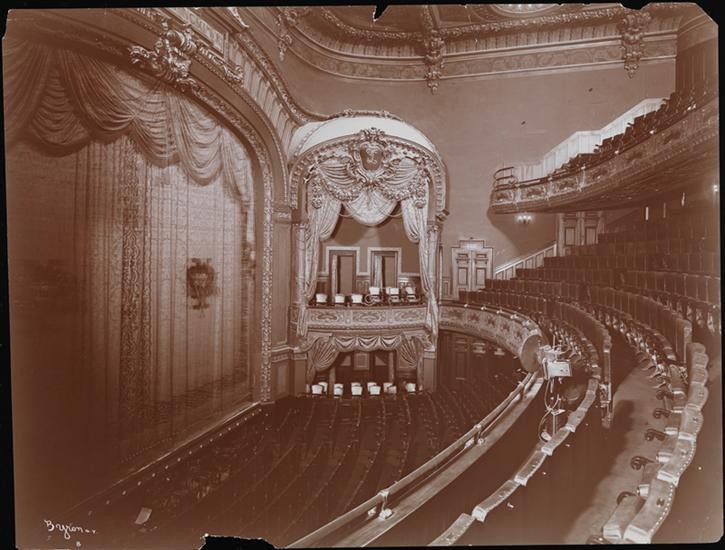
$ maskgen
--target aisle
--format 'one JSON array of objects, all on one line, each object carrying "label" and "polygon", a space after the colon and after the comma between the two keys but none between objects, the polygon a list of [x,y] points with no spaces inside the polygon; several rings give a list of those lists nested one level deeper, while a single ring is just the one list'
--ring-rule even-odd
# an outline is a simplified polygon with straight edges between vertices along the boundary
[{"label": "aisle", "polygon": [[[611,430],[617,433],[618,449],[608,449],[613,453],[609,458],[610,469],[597,483],[588,507],[583,510],[570,526],[562,543],[567,544],[585,544],[588,538],[592,535],[601,533],[601,527],[606,523],[616,506],[617,496],[623,491],[633,491],[641,479],[642,471],[633,469],[630,465],[630,461],[636,454],[652,458],[661,444],[659,440],[648,441],[643,437],[647,428],[663,429],[667,418],[655,419],[652,415],[653,410],[663,404],[655,396],[655,380],[648,378],[653,370],[644,371],[636,366],[622,365],[620,360],[620,364],[613,363],[612,368],[629,372],[614,393],[614,417]],[[615,345],[623,345],[620,340]]]}]

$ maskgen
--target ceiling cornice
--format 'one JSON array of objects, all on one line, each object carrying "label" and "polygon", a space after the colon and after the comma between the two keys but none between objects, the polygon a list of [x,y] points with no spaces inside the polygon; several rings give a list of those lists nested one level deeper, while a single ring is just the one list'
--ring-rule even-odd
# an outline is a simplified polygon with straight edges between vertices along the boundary
[{"label": "ceiling cornice", "polygon": [[[319,70],[341,77],[371,80],[390,80],[425,81],[434,93],[442,80],[470,77],[488,77],[504,73],[511,75],[534,72],[557,72],[624,65],[622,33],[624,16],[604,18],[601,10],[589,10],[588,14],[599,13],[596,24],[562,26],[543,29],[532,27],[525,33],[502,32],[472,39],[447,41],[442,40],[442,31],[434,5],[418,12],[420,28],[424,29],[416,42],[401,42],[395,47],[381,43],[344,43],[306,23],[310,15],[298,18],[296,27],[287,29],[289,36],[285,51],[293,53],[297,59]],[[647,31],[631,42],[631,68],[639,64],[673,59],[676,54],[677,30],[682,16],[677,10],[666,8],[648,22]],[[246,8],[255,27],[261,28],[274,38],[278,39],[271,8]],[[619,7],[617,13],[626,15],[632,11]]]}]

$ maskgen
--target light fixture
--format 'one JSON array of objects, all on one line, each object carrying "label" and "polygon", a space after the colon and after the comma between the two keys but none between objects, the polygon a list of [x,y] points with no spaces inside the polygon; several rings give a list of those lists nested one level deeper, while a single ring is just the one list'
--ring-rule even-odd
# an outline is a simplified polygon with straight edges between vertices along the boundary
[{"label": "light fixture", "polygon": [[516,215],[516,221],[517,223],[522,225],[526,225],[530,224],[533,220],[533,217],[529,214],[521,213]]},{"label": "light fixture", "polygon": [[717,194],[718,192],[719,194],[719,185],[717,184],[713,184],[712,189],[713,189],[713,193]]}]

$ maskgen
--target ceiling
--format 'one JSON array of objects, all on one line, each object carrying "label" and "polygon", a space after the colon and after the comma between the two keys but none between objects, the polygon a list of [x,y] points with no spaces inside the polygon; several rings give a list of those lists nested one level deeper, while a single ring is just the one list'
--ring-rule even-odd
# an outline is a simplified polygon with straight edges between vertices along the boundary
[{"label": "ceiling", "polygon": [[515,20],[530,20],[544,15],[571,14],[604,7],[615,7],[619,4],[597,4],[593,7],[582,4],[460,4],[456,5],[392,5],[387,7],[379,19],[373,20],[375,6],[342,6],[327,8],[329,12],[345,24],[355,28],[382,31],[398,31],[414,33],[420,33],[426,30],[423,23],[425,12],[429,10],[435,26],[440,29],[458,29],[482,23],[490,23]]},{"label": "ceiling", "polygon": [[295,53],[300,59],[325,71],[347,77],[401,80],[426,80],[431,92],[436,92],[441,79],[540,69],[546,70],[621,62],[631,77],[641,60],[675,58],[677,31],[683,20],[699,10],[694,3],[668,3],[651,3],[641,10],[628,9],[617,3],[579,4],[493,4],[389,5],[378,19],[374,19],[375,6],[282,7],[268,8],[266,28],[277,38],[281,58],[288,50]]}]

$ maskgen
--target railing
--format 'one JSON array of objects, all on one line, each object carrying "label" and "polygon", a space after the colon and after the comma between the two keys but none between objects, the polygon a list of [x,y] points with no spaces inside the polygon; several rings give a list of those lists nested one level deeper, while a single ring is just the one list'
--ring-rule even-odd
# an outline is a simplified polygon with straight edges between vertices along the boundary
[{"label": "railing", "polygon": [[241,410],[218,422],[201,434],[193,435],[165,454],[143,467],[126,476],[106,489],[82,501],[66,512],[63,516],[70,520],[80,513],[86,518],[87,511],[91,510],[97,515],[106,507],[117,504],[121,501],[128,501],[154,481],[162,472],[167,475],[176,470],[194,458],[201,452],[206,452],[211,447],[219,443],[219,438],[223,435],[238,429],[244,423],[263,413],[259,403],[252,403]]},{"label": "railing", "polygon": [[671,409],[656,409],[654,413],[656,418],[667,415],[668,421],[664,432],[649,429],[646,438],[657,438],[663,441],[654,461],[641,457],[635,457],[632,461],[632,467],[639,470],[646,461],[641,482],[634,492],[623,492],[618,499],[617,506],[603,530],[604,538],[610,542],[649,543],[669,514],[673,503],[676,488],[682,476],[694,457],[697,437],[704,420],[701,410],[707,401],[708,393],[706,386],[708,357],[703,346],[697,342],[688,346],[687,354],[688,376],[689,386],[685,388],[675,368],[670,367],[667,377],[673,387],[673,397],[681,403],[673,405]]},{"label": "railing", "polygon": [[392,329],[415,328],[423,329],[426,319],[427,305],[422,305],[366,306],[337,307],[333,306],[312,306],[307,309],[307,325],[310,332],[319,331],[342,330],[370,330],[378,328]]},{"label": "railing", "polygon": [[[605,140],[595,152],[580,154],[547,176],[528,179],[518,178],[511,167],[505,172],[496,172],[491,198],[491,208],[498,213],[556,210],[570,204],[572,209],[583,200],[613,189],[630,191],[631,195],[651,190],[654,194],[665,190],[642,182],[667,170],[672,170],[668,188],[692,181],[701,171],[711,169],[712,161],[717,161],[719,102],[715,89],[709,88],[683,94],[673,94],[660,109],[638,118],[624,133]],[[617,192],[598,197],[597,208],[623,207],[622,193]]]},{"label": "railing", "polygon": [[462,514],[440,535],[429,546],[447,546],[455,544],[475,521],[484,522],[487,516],[495,509],[509,499],[515,491],[526,484],[542,466],[548,457],[552,456],[557,448],[563,444],[571,433],[575,432],[578,427],[583,421],[596,399],[598,381],[590,377],[584,399],[570,416],[566,424],[555,433],[548,442],[538,441],[535,447],[521,465],[518,470],[495,491],[473,508],[471,514]]},{"label": "railing", "polygon": [[493,272],[493,279],[504,280],[510,279],[516,275],[516,269],[521,268],[535,268],[543,265],[545,257],[552,257],[557,255],[557,243],[554,241],[543,248],[534,252],[520,256],[501,265],[495,268]]},{"label": "railing", "polygon": [[623,133],[636,118],[655,111],[662,105],[664,98],[646,98],[599,130],[593,130],[577,131],[546,153],[539,162],[533,163],[519,164],[501,169],[505,171],[518,181],[524,181],[542,178],[555,171],[568,161],[578,155],[593,153],[598,146],[605,140],[619,134]]},{"label": "railing", "polygon": [[[522,397],[541,378],[530,372],[523,381],[488,415],[454,442],[431,459],[395,483],[336,519],[288,546],[295,548],[317,546],[330,543],[326,540],[336,532],[364,519],[379,516],[383,519],[389,516],[392,497],[400,498],[413,490],[423,483],[434,473],[445,467],[465,453],[488,434]],[[397,515],[396,520],[402,519],[401,515]]]}]

